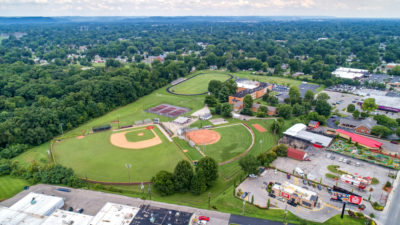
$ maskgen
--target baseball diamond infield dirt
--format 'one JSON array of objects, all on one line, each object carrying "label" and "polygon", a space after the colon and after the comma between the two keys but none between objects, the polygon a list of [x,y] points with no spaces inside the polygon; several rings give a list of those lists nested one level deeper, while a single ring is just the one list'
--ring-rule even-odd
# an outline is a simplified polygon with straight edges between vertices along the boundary
[{"label": "baseball diamond infield dirt", "polygon": [[202,130],[193,131],[186,133],[186,137],[190,139],[192,141],[197,145],[208,145],[216,143],[220,140],[221,137],[219,133],[215,131],[211,130],[207,130],[206,129]]},{"label": "baseball diamond infield dirt", "polygon": [[267,130],[265,128],[258,124],[253,124],[252,126],[258,130],[260,132],[266,132]]},{"label": "baseball diamond infield dirt", "polygon": [[118,147],[128,149],[142,149],[154,146],[162,143],[162,141],[152,128],[151,130],[154,134],[154,138],[153,138],[146,140],[135,142],[129,142],[126,138],[125,134],[131,131],[122,132],[113,134],[110,137],[110,143]]}]

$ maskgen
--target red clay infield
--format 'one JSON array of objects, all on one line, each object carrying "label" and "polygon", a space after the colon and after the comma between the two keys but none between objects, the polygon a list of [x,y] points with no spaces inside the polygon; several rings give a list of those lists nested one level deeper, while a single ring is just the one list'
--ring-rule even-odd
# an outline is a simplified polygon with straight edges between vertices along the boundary
[{"label": "red clay infield", "polygon": [[192,141],[197,145],[208,145],[213,144],[219,141],[221,137],[219,133],[215,131],[211,130],[208,130],[204,129],[206,130],[201,130],[193,131],[186,133],[186,137],[190,139]]},{"label": "red clay infield", "polygon": [[260,132],[266,132],[267,130],[260,125],[258,124],[253,124],[252,126],[258,130]]},{"label": "red clay infield", "polygon": [[154,126],[147,126],[146,128],[147,130],[151,130],[154,129]]}]

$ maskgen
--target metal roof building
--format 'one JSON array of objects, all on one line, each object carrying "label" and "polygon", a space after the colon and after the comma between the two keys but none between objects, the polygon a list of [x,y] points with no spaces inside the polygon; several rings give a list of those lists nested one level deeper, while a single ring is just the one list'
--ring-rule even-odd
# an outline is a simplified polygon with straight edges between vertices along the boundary
[{"label": "metal roof building", "polygon": [[10,209],[13,210],[26,213],[30,213],[39,215],[48,216],[52,213],[57,209],[61,208],[64,204],[64,202],[63,198],[59,197],[52,196],[31,192],[23,198],[11,206]]},{"label": "metal roof building", "polygon": [[299,139],[307,141],[315,145],[320,146],[326,147],[329,146],[333,139],[333,138],[322,135],[307,131],[307,127],[305,124],[299,123],[294,125],[284,132],[284,134],[292,137],[299,138]]},{"label": "metal roof building", "polygon": [[368,70],[366,70],[350,68],[339,67],[339,68],[335,70],[335,71],[331,73],[337,77],[338,77],[346,79],[353,79],[360,78],[368,74]]},{"label": "metal roof building", "polygon": [[0,207],[0,225],[38,225],[42,224],[46,217],[42,215],[38,215],[29,213],[25,213],[20,211],[13,210],[5,207]]},{"label": "metal roof building", "polygon": [[136,215],[140,209],[135,207],[118,204],[108,202],[103,207],[96,215],[92,220],[89,225],[129,225]]},{"label": "metal roof building", "polygon": [[41,225],[64,225],[68,224],[79,225],[88,225],[93,218],[93,216],[86,215],[68,211],[62,210],[58,210],[58,209],[48,217]]}]

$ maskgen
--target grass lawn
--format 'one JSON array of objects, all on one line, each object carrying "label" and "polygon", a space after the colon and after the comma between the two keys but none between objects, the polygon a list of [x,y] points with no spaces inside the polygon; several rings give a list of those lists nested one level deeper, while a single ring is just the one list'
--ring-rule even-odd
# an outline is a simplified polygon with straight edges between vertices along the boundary
[{"label": "grass lawn", "polygon": [[129,182],[129,171],[124,165],[128,163],[132,165],[130,172],[131,182],[149,181],[158,171],[163,170],[172,171],[179,160],[186,159],[186,157],[174,142],[169,142],[157,127],[154,130],[164,143],[144,149],[133,150],[120,148],[115,146],[110,143],[110,135],[114,132],[110,131],[101,132],[86,136],[82,139],[70,138],[54,144],[54,151],[56,162],[65,166],[73,168],[77,175],[81,177],[99,181],[118,182]]},{"label": "grass lawn", "polygon": [[182,94],[200,94],[208,91],[208,85],[211,80],[218,80],[223,82],[230,78],[227,74],[219,73],[203,73],[205,74],[200,74],[177,85],[170,89],[170,90],[175,92],[173,93]]},{"label": "grass lawn", "polygon": [[137,130],[131,131],[125,134],[126,139],[130,142],[136,142],[150,139],[155,137],[152,131],[147,129],[139,129],[141,130]]},{"label": "grass lawn", "polygon": [[194,161],[195,160],[199,160],[203,157],[199,152],[198,150],[190,146],[187,141],[178,138],[174,138],[175,143],[180,147],[183,152],[183,150],[187,150],[188,151],[184,153],[189,157],[187,158],[189,158]]},{"label": "grass lawn", "polygon": [[[221,139],[217,143],[209,145],[204,146],[204,152],[208,156],[212,157],[218,162],[226,161],[233,158],[238,155],[247,150],[247,149],[251,144],[252,140],[250,132],[242,125],[238,124],[233,126],[225,127],[214,128],[213,130],[217,132],[221,135]],[[203,146],[199,146],[200,147],[203,151]]]},{"label": "grass lawn", "polygon": [[23,190],[24,186],[28,185],[28,184],[25,180],[8,176],[1,176],[0,179],[0,200],[6,199],[11,197]]},{"label": "grass lawn", "polygon": [[38,162],[43,163],[51,162],[51,158],[48,154],[47,151],[49,148],[49,144],[48,142],[41,145],[35,147],[23,153],[12,159],[13,161],[17,161],[19,164],[24,166],[28,165],[32,162],[34,161]]}]

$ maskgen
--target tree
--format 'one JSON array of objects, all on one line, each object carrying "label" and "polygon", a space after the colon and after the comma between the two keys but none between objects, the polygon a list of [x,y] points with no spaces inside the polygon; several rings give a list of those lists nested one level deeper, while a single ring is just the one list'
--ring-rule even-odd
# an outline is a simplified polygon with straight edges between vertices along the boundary
[{"label": "tree", "polygon": [[292,111],[292,107],[290,105],[286,104],[283,104],[278,106],[278,112],[279,116],[284,118],[285,119],[289,119],[291,117]]},{"label": "tree", "polygon": [[260,153],[257,157],[257,159],[259,163],[261,166],[265,165],[265,163],[269,161],[268,160],[267,153],[265,152]]},{"label": "tree", "polygon": [[347,112],[350,112],[351,113],[355,111],[355,105],[353,104],[349,104],[347,107]]},{"label": "tree", "polygon": [[246,95],[243,100],[244,109],[245,108],[250,109],[252,107],[253,103],[253,97],[252,99],[251,95]]},{"label": "tree", "polygon": [[386,137],[392,134],[393,132],[392,130],[386,127],[382,126],[374,126],[371,131],[372,134],[380,137]]},{"label": "tree", "polygon": [[153,185],[160,194],[162,196],[170,195],[175,193],[174,178],[173,174],[169,172],[165,171],[159,171],[156,175],[156,176],[152,178],[152,181]]},{"label": "tree", "polygon": [[399,126],[396,130],[396,132],[395,132],[398,137],[400,137],[400,128]]},{"label": "tree", "polygon": [[259,161],[252,155],[249,154],[239,160],[239,164],[244,172],[247,174],[257,174],[258,172]]},{"label": "tree", "polygon": [[231,104],[227,103],[223,103],[222,105],[221,103],[221,115],[225,117],[231,117],[232,115],[233,106]]},{"label": "tree", "polygon": [[208,187],[212,186],[212,185],[218,177],[218,165],[216,161],[212,158],[207,156],[199,160],[198,164],[196,168],[196,170],[197,174],[200,168],[204,174],[207,186]]},{"label": "tree", "polygon": [[305,110],[305,108],[301,105],[298,103],[297,103],[293,105],[293,115],[295,116],[299,116],[303,114],[304,114]]},{"label": "tree", "polygon": [[318,94],[317,99],[317,101],[322,100],[322,101],[326,101],[330,99],[329,95],[327,93],[321,92],[323,93]]},{"label": "tree", "polygon": [[190,190],[190,183],[192,179],[193,175],[193,169],[191,163],[185,160],[181,160],[176,166],[173,173],[175,184],[175,190],[182,193],[187,191]]},{"label": "tree", "polygon": [[293,104],[301,102],[301,95],[298,87],[296,86],[291,86],[289,92],[289,96],[291,104],[293,105]]},{"label": "tree", "polygon": [[218,94],[221,89],[222,85],[222,82],[218,80],[211,80],[208,85],[208,92],[209,92],[218,98]]},{"label": "tree", "polygon": [[355,110],[352,114],[353,118],[358,119],[360,116],[360,112],[357,110]]},{"label": "tree", "polygon": [[205,98],[205,102],[203,103],[208,104],[206,105],[210,107],[214,107],[216,106],[218,102],[214,95],[207,95]]},{"label": "tree", "polygon": [[311,104],[314,100],[314,92],[311,90],[307,90],[304,97],[304,100],[310,102]]},{"label": "tree", "polygon": [[378,108],[375,102],[375,99],[373,98],[367,98],[369,99],[365,99],[362,105],[362,109],[367,112],[369,113],[374,111]]},{"label": "tree", "polygon": [[318,114],[328,117],[330,115],[331,111],[331,105],[325,100],[317,100],[315,110]]},{"label": "tree", "polygon": [[205,175],[202,168],[199,168],[194,176],[192,177],[190,190],[193,194],[198,195],[205,192],[207,190],[206,179]]}]

